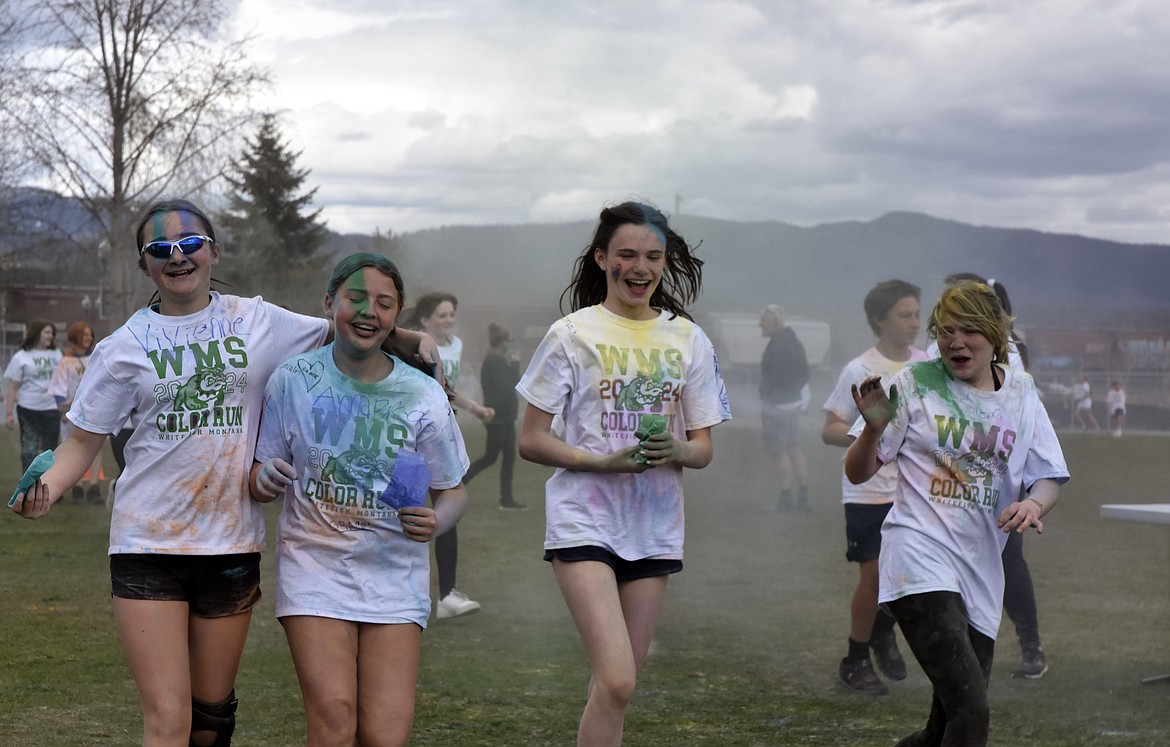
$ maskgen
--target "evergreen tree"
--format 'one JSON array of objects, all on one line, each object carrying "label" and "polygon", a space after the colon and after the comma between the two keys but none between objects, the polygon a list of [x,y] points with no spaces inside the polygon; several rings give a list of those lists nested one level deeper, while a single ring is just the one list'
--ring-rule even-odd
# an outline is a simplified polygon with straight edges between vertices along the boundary
[{"label": "evergreen tree", "polygon": [[254,139],[245,139],[246,148],[239,159],[234,161],[226,178],[232,188],[227,207],[220,219],[224,235],[221,241],[226,256],[219,275],[236,287],[232,291],[245,295],[258,294],[299,311],[318,312],[326,278],[321,267],[329,262],[322,249],[326,236],[325,225],[318,221],[320,210],[305,214],[317,188],[300,193],[310,171],[296,167],[301,153],[292,151],[281,136],[275,114],[265,113]]}]

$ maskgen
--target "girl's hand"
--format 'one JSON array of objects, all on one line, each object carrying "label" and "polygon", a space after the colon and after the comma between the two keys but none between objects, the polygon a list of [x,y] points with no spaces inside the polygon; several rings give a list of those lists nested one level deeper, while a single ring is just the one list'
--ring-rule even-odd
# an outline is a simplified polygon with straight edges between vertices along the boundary
[{"label": "girl's hand", "polygon": [[651,468],[650,464],[637,462],[637,456],[642,448],[639,443],[628,448],[608,454],[593,456],[592,467],[587,470],[602,473],[641,473]]},{"label": "girl's hand", "polygon": [[26,493],[18,496],[11,510],[27,519],[37,519],[47,515],[54,501],[50,496],[49,488],[38,478]]},{"label": "girl's hand", "polygon": [[271,500],[282,494],[298,475],[292,465],[281,459],[275,458],[261,464],[255,481],[259,496],[264,499]]},{"label": "girl's hand", "polygon": [[408,539],[422,543],[429,542],[434,536],[437,524],[436,515],[434,509],[424,506],[404,507],[399,510],[399,519],[405,535]]},{"label": "girl's hand", "polygon": [[1037,534],[1043,533],[1043,524],[1041,520],[1043,509],[1036,501],[1028,499],[1012,503],[1006,507],[999,517],[997,524],[1005,533],[1014,531],[1022,535],[1030,526],[1035,527]]},{"label": "girl's hand", "polygon": [[489,423],[494,419],[495,413],[494,407],[480,406],[475,409],[475,414],[485,425]]},{"label": "girl's hand", "polygon": [[882,384],[880,376],[870,376],[863,380],[860,385],[852,385],[851,390],[852,396],[856,406],[868,426],[880,432],[885,429],[892,419],[897,407],[898,393],[895,386],[891,385],[888,398]]},{"label": "girl's hand", "polygon": [[656,467],[677,462],[681,457],[681,449],[679,443],[670,432],[662,432],[650,436],[640,443],[638,449],[638,461],[645,460],[646,465],[650,467]]},{"label": "girl's hand", "polygon": [[430,335],[423,333],[419,333],[420,335],[417,354],[420,360],[433,368],[438,368],[438,375],[435,377],[442,381],[442,365],[440,357],[438,345]]}]

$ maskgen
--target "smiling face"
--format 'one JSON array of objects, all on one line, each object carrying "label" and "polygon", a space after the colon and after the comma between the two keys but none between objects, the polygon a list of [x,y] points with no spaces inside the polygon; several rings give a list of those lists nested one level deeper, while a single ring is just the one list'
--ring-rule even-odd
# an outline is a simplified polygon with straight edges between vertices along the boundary
[{"label": "smiling face", "polygon": [[[159,311],[165,315],[184,315],[197,312],[208,305],[211,286],[211,270],[220,260],[220,245],[205,245],[196,251],[185,255],[176,248],[167,259],[160,259],[144,253],[141,258],[143,269],[157,287],[161,301]],[[188,212],[179,210],[156,214],[143,227],[139,239],[142,244],[160,240],[173,241],[189,236],[209,235],[210,229],[198,217]]]},{"label": "smiling face", "polygon": [[435,308],[430,316],[420,319],[425,331],[440,344],[445,344],[449,342],[454,333],[456,318],[456,307],[449,301],[441,301]]},{"label": "smiling face", "polygon": [[37,339],[36,348],[39,349],[50,349],[54,343],[55,335],[55,328],[51,324],[43,327]]},{"label": "smiling face", "polygon": [[920,305],[918,299],[913,296],[906,296],[901,299],[889,310],[884,319],[876,321],[879,340],[886,343],[891,349],[903,349],[912,345],[917,338],[920,327]]},{"label": "smiling face", "polygon": [[978,389],[992,390],[996,387],[991,368],[995,350],[993,344],[978,330],[970,326],[965,326],[949,315],[939,327],[937,335],[940,355],[945,365],[954,377]]},{"label": "smiling face", "polygon": [[401,298],[395,286],[394,280],[373,267],[364,267],[348,277],[338,289],[335,296],[325,296],[325,314],[335,322],[335,352],[352,361],[362,361],[382,355],[380,351],[382,344],[395,327],[397,316],[401,308]]},{"label": "smiling face", "polygon": [[594,258],[606,277],[606,297],[602,306],[617,315],[634,320],[646,320],[654,318],[658,313],[650,306],[650,301],[661,280],[665,265],[665,250],[662,238],[647,225],[624,224],[615,231],[606,251],[595,250]]}]

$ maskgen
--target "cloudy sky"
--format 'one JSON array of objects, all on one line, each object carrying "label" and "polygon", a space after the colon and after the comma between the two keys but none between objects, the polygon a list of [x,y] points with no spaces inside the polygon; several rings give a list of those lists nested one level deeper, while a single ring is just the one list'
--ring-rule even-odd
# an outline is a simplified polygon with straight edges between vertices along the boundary
[{"label": "cloudy sky", "polygon": [[1170,242],[1170,15],[1159,0],[340,0],[240,0],[235,28],[257,34],[252,55],[275,74],[268,105],[285,110],[284,132],[302,156],[331,229],[345,232],[408,231],[447,225],[591,219],[605,202],[639,195],[671,211],[739,221],[776,220],[804,225],[843,220],[869,220],[891,210],[911,210],[976,224],[1032,228],[1128,241]]}]

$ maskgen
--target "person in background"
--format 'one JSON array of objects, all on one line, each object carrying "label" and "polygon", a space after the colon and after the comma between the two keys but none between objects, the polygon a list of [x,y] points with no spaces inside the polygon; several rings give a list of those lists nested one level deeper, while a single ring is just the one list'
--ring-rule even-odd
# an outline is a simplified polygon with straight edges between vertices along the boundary
[{"label": "person in background", "polygon": [[684,527],[682,470],[704,468],[713,458],[711,428],[732,416],[712,343],[685,311],[700,293],[702,261],[655,207],[628,201],[602,210],[592,239],[576,261],[573,279],[561,297],[569,296],[573,312],[551,325],[516,389],[527,402],[520,438],[520,453],[526,460],[557,468],[547,484],[545,552],[588,657],[591,674],[577,737],[579,747],[621,744],[626,712],[652,641],[669,576],[682,570]]},{"label": "person in background", "polygon": [[[70,344],[54,371],[49,386],[49,392],[53,397],[60,411],[60,423],[61,441],[65,440],[74,426],[65,415],[71,407],[75,393],[85,371],[95,339],[92,327],[84,322],[76,322],[67,327],[66,336]],[[102,476],[102,456],[100,450],[82,479],[87,486],[83,489],[80,483],[72,487],[71,496],[73,503],[89,502],[95,504],[103,503],[99,481]]]},{"label": "person in background", "polygon": [[[444,377],[449,391],[453,393],[455,407],[465,409],[486,424],[491,422],[495,413],[491,408],[480,405],[458,390],[462,362],[463,342],[455,333],[458,300],[453,294],[433,291],[420,297],[412,311],[406,314],[407,326],[425,331],[438,343]],[[458,563],[458,532],[453,528],[439,537],[434,542],[439,591],[439,599],[436,605],[436,618],[443,619],[474,613],[481,608],[481,604],[456,588]]]},{"label": "person in background", "polygon": [[793,509],[793,490],[796,489],[796,509],[809,511],[808,472],[805,457],[799,442],[799,428],[805,389],[809,380],[809,370],[805,349],[792,328],[785,325],[785,310],[773,303],[762,310],[759,322],[762,334],[769,339],[762,358],[759,390],[761,402],[762,436],[764,451],[772,460],[779,489],[777,511],[786,512]]},{"label": "person in background", "polygon": [[856,438],[846,454],[845,473],[857,485],[875,476],[884,464],[895,463],[899,482],[893,506],[882,527],[883,543],[879,561],[879,600],[895,616],[909,646],[934,687],[927,727],[898,741],[899,746],[943,745],[984,746],[989,740],[990,710],[987,692],[1004,595],[1003,547],[1008,534],[1043,529],[1042,517],[1050,511],[1069,476],[1061,448],[1031,376],[1007,365],[1011,320],[994,292],[985,284],[966,281],[944,290],[930,317],[927,334],[937,339],[941,357],[907,365],[887,385],[877,376],[868,377],[851,393],[863,419],[850,430]]},{"label": "person in background", "polygon": [[[858,564],[859,576],[850,604],[850,629],[847,653],[838,666],[838,679],[851,692],[864,695],[885,695],[889,687],[875,674],[870,653],[884,675],[892,681],[904,680],[908,672],[897,645],[893,617],[878,609],[878,560],[882,543],[881,526],[892,506],[897,485],[896,465],[886,463],[874,477],[862,484],[854,485],[842,473],[842,493],[847,541],[846,559]],[[894,279],[878,283],[866,295],[863,306],[867,321],[876,338],[874,345],[844,366],[834,389],[824,404],[825,419],[821,434],[824,443],[847,448],[853,443],[849,432],[859,415],[851,393],[853,386],[872,375],[887,381],[906,364],[930,359],[926,352],[913,346],[920,329],[920,288],[906,281]]]},{"label": "person in background", "polygon": [[1074,386],[1074,420],[1077,426],[1087,430],[1090,421],[1094,430],[1100,431],[1100,427],[1092,411],[1092,389],[1087,375],[1082,375],[1081,381]]},{"label": "person in background", "polygon": [[1126,392],[1119,381],[1114,380],[1106,396],[1106,403],[1107,409],[1110,414],[1110,426],[1114,437],[1122,437],[1126,415]]},{"label": "person in background", "polygon": [[8,394],[6,400],[6,425],[11,430],[19,422],[21,470],[27,470],[33,459],[42,451],[55,449],[60,440],[60,414],[55,400],[49,392],[49,383],[62,355],[55,345],[56,327],[47,321],[34,320],[27,323],[25,335],[7,367],[4,376],[8,383]]},{"label": "person in background", "polygon": [[[276,552],[276,615],[285,630],[302,693],[307,725],[306,745],[407,745],[412,729],[422,633],[430,612],[429,540],[454,526],[466,506],[467,494],[460,480],[468,464],[461,433],[442,385],[382,350],[382,344],[394,331],[406,290],[396,265],[381,255],[360,252],[339,261],[327,286],[324,305],[336,333],[332,343],[288,360],[270,377],[249,486],[254,500],[268,503],[283,494]],[[423,505],[429,493],[434,509]]]},{"label": "person in background", "polygon": [[513,495],[513,473],[516,454],[516,436],[515,421],[518,411],[515,386],[519,380],[519,356],[511,346],[512,338],[507,329],[492,322],[489,326],[489,350],[482,363],[480,377],[485,407],[494,410],[494,417],[485,423],[487,434],[485,453],[471,465],[464,479],[465,486],[481,471],[501,458],[499,509],[504,510],[525,510],[527,506],[516,501]]}]

